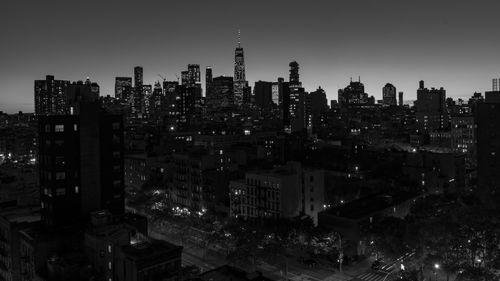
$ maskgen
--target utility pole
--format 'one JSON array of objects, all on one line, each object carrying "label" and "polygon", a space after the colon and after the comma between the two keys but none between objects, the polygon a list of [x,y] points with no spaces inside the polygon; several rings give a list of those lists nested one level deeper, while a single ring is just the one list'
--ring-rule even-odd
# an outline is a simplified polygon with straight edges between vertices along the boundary
[{"label": "utility pole", "polygon": [[342,245],[342,241],[340,233],[338,233],[339,243],[339,272],[342,273],[342,269],[343,255]]}]

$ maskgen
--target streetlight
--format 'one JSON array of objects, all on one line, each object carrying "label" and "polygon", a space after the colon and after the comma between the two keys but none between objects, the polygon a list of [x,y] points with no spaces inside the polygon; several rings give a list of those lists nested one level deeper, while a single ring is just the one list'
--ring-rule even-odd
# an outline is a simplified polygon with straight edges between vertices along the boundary
[{"label": "streetlight", "polygon": [[434,266],[434,271],[433,271],[435,276],[435,280],[437,281],[437,271],[440,267],[441,266],[437,263],[435,263]]}]

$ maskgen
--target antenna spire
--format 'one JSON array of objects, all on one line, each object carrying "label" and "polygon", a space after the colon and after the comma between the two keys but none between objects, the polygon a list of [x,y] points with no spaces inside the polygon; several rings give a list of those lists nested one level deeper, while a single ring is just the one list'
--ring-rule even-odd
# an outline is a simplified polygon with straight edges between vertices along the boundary
[{"label": "antenna spire", "polygon": [[238,39],[237,37],[238,48],[241,48],[241,33],[239,28],[238,31]]}]

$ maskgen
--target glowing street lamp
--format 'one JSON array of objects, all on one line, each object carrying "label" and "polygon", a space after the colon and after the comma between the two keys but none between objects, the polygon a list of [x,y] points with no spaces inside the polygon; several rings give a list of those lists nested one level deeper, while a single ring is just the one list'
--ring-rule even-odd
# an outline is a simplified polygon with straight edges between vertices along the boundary
[{"label": "glowing street lamp", "polygon": [[433,271],[435,276],[435,280],[437,281],[437,271],[440,267],[440,266],[437,262],[436,264],[435,262],[434,267],[435,270]]}]

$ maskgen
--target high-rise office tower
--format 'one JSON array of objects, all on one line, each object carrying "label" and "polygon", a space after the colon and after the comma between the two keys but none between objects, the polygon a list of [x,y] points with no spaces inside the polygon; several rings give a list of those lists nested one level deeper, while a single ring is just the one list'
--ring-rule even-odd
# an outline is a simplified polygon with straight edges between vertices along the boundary
[{"label": "high-rise office tower", "polygon": [[143,82],[143,69],[141,66],[138,66],[134,67],[134,87],[137,88],[142,88]]},{"label": "high-rise office tower", "polygon": [[382,91],[383,93],[383,105],[396,106],[397,104],[396,89],[397,88],[390,83],[388,83],[383,87]]},{"label": "high-rise office tower", "polygon": [[129,97],[132,92],[132,78],[130,77],[116,77],[115,80],[115,98],[124,101],[128,100]]},{"label": "high-rise office tower", "polygon": [[432,132],[433,130],[447,128],[449,127],[449,121],[446,106],[446,91],[442,87],[439,89],[432,88],[431,90],[424,87],[424,81],[419,81],[419,89],[417,90],[416,113],[416,120],[418,124],[418,127],[421,132]]},{"label": "high-rise office tower", "polygon": [[290,86],[290,92],[289,115],[290,125],[287,129],[291,132],[295,132],[300,131],[305,128],[307,123],[306,116],[306,98],[307,94],[304,89],[305,88],[299,87],[294,87]]},{"label": "high-rise office tower", "polygon": [[79,114],[80,108],[80,102],[99,102],[99,86],[95,82],[93,83],[88,80],[86,82],[80,81],[74,82],[68,85],[66,92],[66,104],[67,108],[66,113],[71,115],[75,114]]},{"label": "high-rise office tower", "polygon": [[317,90],[308,94],[306,100],[306,118],[307,126],[311,126],[314,132],[321,127],[323,116],[328,110],[328,103],[325,91],[319,86]]},{"label": "high-rise office tower", "polygon": [[149,114],[152,115],[158,116],[161,112],[161,105],[163,97],[163,91],[162,86],[158,80],[154,85],[154,87],[151,95],[148,99],[149,110]]},{"label": "high-rise office tower", "polygon": [[228,107],[234,104],[234,99],[233,101],[234,96],[233,92],[234,88],[233,77],[225,76],[214,77],[212,84],[212,93],[210,97],[207,97],[207,104],[211,107],[215,108],[216,107]]},{"label": "high-rise office tower", "polygon": [[338,94],[338,102],[340,107],[346,107],[359,106],[370,105],[375,102],[369,97],[367,93],[365,93],[364,84],[360,82],[360,77],[357,82],[351,79],[350,83],[347,87],[343,89],[339,89]]},{"label": "high-rise office tower", "polygon": [[245,71],[244,52],[241,46],[240,33],[238,30],[238,44],[235,50],[234,78],[234,104],[239,105],[243,104],[245,87],[248,87],[248,83],[246,80]]},{"label": "high-rise office tower", "polygon": [[290,68],[289,80],[290,86],[291,87],[301,87],[302,85],[299,79],[299,64],[295,61],[294,61],[289,64]]},{"label": "high-rise office tower", "polygon": [[255,105],[262,109],[268,110],[272,108],[273,103],[272,98],[272,88],[273,84],[272,82],[262,81],[258,80],[260,81],[255,82],[254,91]]},{"label": "high-rise office tower", "polygon": [[198,94],[197,87],[186,87],[185,85],[181,85],[177,88],[176,107],[176,111],[178,114],[176,120],[178,126],[182,126],[188,123],[195,112],[196,99]]},{"label": "high-rise office tower", "polygon": [[200,68],[199,64],[188,64],[188,70],[186,71],[182,71],[181,73],[182,85],[186,87],[187,88],[193,88],[189,91],[194,94],[195,102],[200,100],[202,96],[201,79],[201,75]]},{"label": "high-rise office tower", "polygon": [[296,61],[292,61],[289,65],[290,69],[289,80],[288,87],[289,85],[288,102],[289,100],[288,106],[286,109],[288,112],[288,118],[289,124],[285,124],[285,130],[289,132],[293,132],[302,130],[306,125],[306,93],[299,79],[299,65]]},{"label": "high-rise office tower", "polygon": [[291,91],[289,82],[284,82],[284,78],[280,77],[275,85],[277,88],[278,96],[278,100],[280,117],[283,122],[283,126],[285,127],[289,127],[290,125],[290,116],[289,112],[290,102],[290,93]]},{"label": "high-rise office tower", "polygon": [[181,72],[182,80],[182,85],[184,85],[188,87],[194,87],[198,85],[201,81],[201,77],[200,68],[199,64],[188,64],[188,69],[187,71],[183,71]]},{"label": "high-rise office tower", "polygon": [[131,108],[131,112],[134,117],[141,118],[145,110],[143,106],[145,98],[143,84],[143,68],[140,66],[135,66],[134,69],[134,87],[132,97],[128,99],[127,103],[128,102]]},{"label": "high-rise office tower", "polygon": [[92,211],[107,209],[114,214],[122,214],[124,210],[123,153],[123,125],[122,116],[109,114],[103,111],[96,102],[81,102],[79,115],[62,115],[44,116],[39,119],[39,175],[41,199],[41,210],[42,218],[47,226],[61,226],[75,223],[81,219],[85,219]]},{"label": "high-rise office tower", "polygon": [[65,114],[67,109],[66,104],[66,92],[69,81],[63,80],[55,80],[53,75],[47,75],[45,80],[35,80],[34,85],[35,113],[35,115],[44,115]]},{"label": "high-rise office tower", "polygon": [[404,95],[403,91],[400,91],[398,94],[398,104],[399,106],[403,106],[404,104],[403,99],[403,95]]},{"label": "high-rise office tower", "polygon": [[141,116],[144,117],[145,117],[149,116],[150,110],[150,106],[149,101],[153,91],[153,89],[152,85],[148,84],[149,85],[143,85],[142,88],[142,96],[141,94],[142,99],[141,99],[139,104],[138,105],[140,109]]},{"label": "high-rise office tower", "polygon": [[476,104],[475,117],[475,121],[477,141],[477,173],[479,193],[485,202],[494,206],[498,204],[498,200],[500,200],[500,110],[500,92],[497,86],[493,86],[494,91],[486,92],[484,102],[479,102]]},{"label": "high-rise office tower", "polygon": [[206,68],[205,83],[205,97],[211,96],[210,95],[210,93],[212,85],[213,77],[212,68],[211,66],[207,66]]},{"label": "high-rise office tower", "polygon": [[[280,83],[279,81],[277,82],[273,82],[272,85],[272,102],[275,104],[273,105],[279,106],[280,104]],[[282,79],[284,78],[280,78],[277,80]]]},{"label": "high-rise office tower", "polygon": [[161,103],[161,112],[167,116],[165,121],[168,128],[175,128],[177,120],[177,116],[181,113],[178,112],[178,101],[180,98],[179,94],[180,84],[176,81],[163,81],[163,99]]}]

